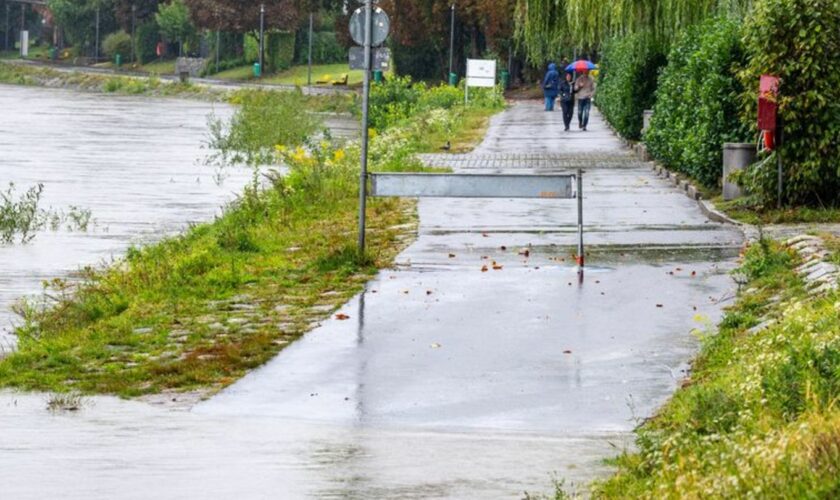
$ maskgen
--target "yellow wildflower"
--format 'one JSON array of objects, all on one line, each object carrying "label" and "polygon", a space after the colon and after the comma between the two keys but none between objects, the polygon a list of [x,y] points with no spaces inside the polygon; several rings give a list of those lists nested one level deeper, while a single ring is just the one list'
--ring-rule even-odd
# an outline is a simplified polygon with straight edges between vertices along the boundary
[{"label": "yellow wildflower", "polygon": [[292,157],[293,160],[297,162],[302,162],[308,158],[308,154],[305,149],[301,147],[297,147]]},{"label": "yellow wildflower", "polygon": [[341,162],[346,156],[345,152],[343,149],[339,149],[334,152],[333,160],[336,162]]},{"label": "yellow wildflower", "polygon": [[282,154],[283,153],[287,152],[287,148],[286,146],[281,144],[277,144],[276,146],[275,144],[275,149],[277,152]]}]

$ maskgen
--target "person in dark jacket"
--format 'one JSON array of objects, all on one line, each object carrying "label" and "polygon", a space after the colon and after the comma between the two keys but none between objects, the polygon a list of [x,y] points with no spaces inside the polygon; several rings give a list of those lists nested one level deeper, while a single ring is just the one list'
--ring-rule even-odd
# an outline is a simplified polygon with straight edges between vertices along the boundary
[{"label": "person in dark jacket", "polygon": [[574,91],[573,76],[571,72],[565,72],[565,79],[559,85],[558,90],[563,116],[563,120],[565,127],[565,131],[570,131],[570,124],[574,114]]},{"label": "person in dark jacket", "polygon": [[560,80],[560,76],[556,64],[552,63],[548,65],[548,70],[543,81],[543,87],[545,99],[545,111],[554,111],[555,101],[558,95],[558,91]]}]

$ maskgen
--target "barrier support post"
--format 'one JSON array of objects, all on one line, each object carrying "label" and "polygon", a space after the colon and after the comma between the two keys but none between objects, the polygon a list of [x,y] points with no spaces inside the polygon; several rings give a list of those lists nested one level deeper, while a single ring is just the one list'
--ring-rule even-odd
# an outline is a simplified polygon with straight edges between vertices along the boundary
[{"label": "barrier support post", "polygon": [[583,170],[578,167],[576,178],[576,191],[578,215],[578,244],[577,257],[578,273],[583,274],[585,259],[583,233],[583,193],[582,184],[583,186],[582,176]]}]

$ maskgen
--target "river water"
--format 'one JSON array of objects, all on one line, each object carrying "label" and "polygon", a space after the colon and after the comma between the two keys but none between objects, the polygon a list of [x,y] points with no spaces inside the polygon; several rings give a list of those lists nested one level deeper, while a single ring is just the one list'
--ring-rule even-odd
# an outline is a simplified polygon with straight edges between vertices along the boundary
[{"label": "river water", "polygon": [[90,211],[93,221],[85,231],[61,229],[40,231],[29,244],[0,245],[0,347],[9,348],[15,343],[10,331],[19,319],[10,308],[19,297],[40,293],[42,281],[69,275],[81,266],[102,264],[120,257],[129,246],[145,243],[182,230],[190,224],[212,219],[226,202],[234,198],[250,176],[246,170],[228,170],[221,184],[213,168],[203,165],[208,115],[229,116],[232,109],[226,105],[184,100],[100,95],[61,90],[0,85],[0,189],[5,190],[14,182],[18,194],[39,183],[44,186],[40,207],[66,211],[75,206]]}]

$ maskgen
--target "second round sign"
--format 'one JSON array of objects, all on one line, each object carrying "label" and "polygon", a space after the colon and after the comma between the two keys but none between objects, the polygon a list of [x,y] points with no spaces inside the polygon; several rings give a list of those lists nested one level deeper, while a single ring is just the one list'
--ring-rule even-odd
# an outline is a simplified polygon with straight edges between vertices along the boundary
[{"label": "second round sign", "polygon": [[[379,46],[386,40],[390,29],[390,21],[385,11],[378,7],[372,8],[373,18],[371,41],[371,46]],[[357,45],[364,45],[365,39],[365,9],[361,7],[354,11],[351,17],[349,25],[351,37]]]}]

